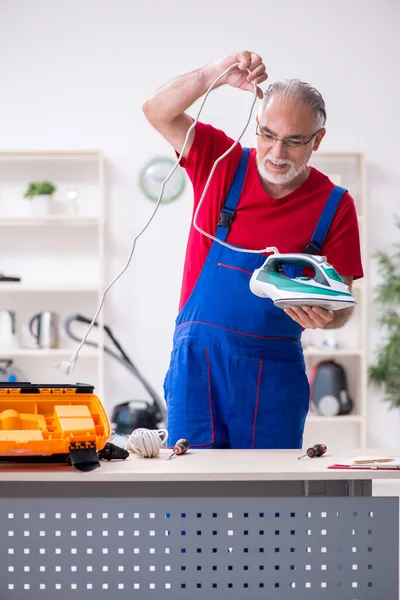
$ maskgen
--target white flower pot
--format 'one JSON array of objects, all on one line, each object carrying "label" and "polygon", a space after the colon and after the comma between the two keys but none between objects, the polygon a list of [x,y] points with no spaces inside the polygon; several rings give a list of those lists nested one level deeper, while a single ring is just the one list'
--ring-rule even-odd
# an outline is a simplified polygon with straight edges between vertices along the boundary
[{"label": "white flower pot", "polygon": [[37,217],[43,217],[52,214],[53,206],[53,196],[48,194],[44,194],[42,195],[38,195],[33,197],[29,200],[30,204],[30,212],[32,216]]}]

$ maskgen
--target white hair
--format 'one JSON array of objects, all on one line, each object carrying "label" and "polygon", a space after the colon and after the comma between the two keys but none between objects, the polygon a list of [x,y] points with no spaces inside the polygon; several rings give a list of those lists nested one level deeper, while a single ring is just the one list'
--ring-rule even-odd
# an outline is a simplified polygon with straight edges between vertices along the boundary
[{"label": "white hair", "polygon": [[270,85],[267,89],[258,111],[259,118],[269,102],[274,96],[278,96],[283,99],[296,102],[297,104],[310,106],[314,116],[318,123],[319,128],[325,125],[327,116],[326,113],[325,103],[320,92],[309,84],[296,79],[285,79],[287,80],[278,81]]}]

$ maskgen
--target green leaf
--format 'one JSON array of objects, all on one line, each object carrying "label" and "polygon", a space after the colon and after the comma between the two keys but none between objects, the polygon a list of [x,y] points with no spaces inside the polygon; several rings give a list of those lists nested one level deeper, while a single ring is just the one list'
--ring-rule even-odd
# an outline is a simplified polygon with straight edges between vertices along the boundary
[{"label": "green leaf", "polygon": [[[385,340],[376,350],[375,362],[371,364],[368,370],[369,381],[376,386],[383,389],[385,400],[393,407],[400,407],[400,251],[394,252],[391,256],[379,250],[375,255],[379,271],[383,281],[376,289],[378,301],[381,305],[381,314],[377,322],[386,332]],[[400,219],[396,217],[396,225],[400,230]],[[394,248],[400,248],[400,244],[396,243]]]},{"label": "green leaf", "polygon": [[56,186],[52,182],[48,181],[35,181],[37,182],[30,183],[27,190],[24,195],[24,198],[31,198],[37,195],[52,195],[56,190]]}]

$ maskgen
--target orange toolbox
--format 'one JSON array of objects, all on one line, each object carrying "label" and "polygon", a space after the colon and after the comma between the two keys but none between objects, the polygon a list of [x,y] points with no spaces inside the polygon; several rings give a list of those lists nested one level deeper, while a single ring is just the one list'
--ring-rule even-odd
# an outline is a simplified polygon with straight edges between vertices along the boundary
[{"label": "orange toolbox", "polygon": [[64,385],[42,385],[25,382],[10,383],[0,381],[0,455],[3,459],[7,457],[47,457],[63,455],[70,459],[72,466],[80,470],[91,470],[99,466],[98,452],[104,448],[111,433],[111,429],[107,414],[100,400],[94,393],[94,387],[86,384]]}]

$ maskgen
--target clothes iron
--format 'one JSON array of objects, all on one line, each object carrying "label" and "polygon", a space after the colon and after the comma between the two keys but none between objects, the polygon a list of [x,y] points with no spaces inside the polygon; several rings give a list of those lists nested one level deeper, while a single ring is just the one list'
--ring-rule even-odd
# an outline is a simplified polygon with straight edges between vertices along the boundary
[{"label": "clothes iron", "polygon": [[[328,263],[326,257],[301,253],[280,254],[277,248],[272,248],[274,253],[267,258],[261,268],[255,270],[250,281],[250,289],[255,295],[271,299],[277,307],[284,309],[294,306],[314,306],[329,310],[337,310],[357,304],[348,287],[332,265]],[[303,276],[303,269],[311,267],[314,272],[313,276]]]}]

